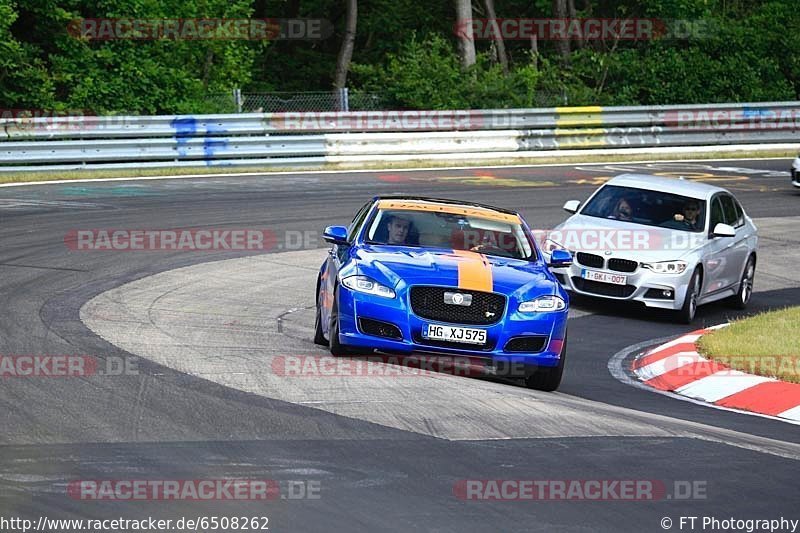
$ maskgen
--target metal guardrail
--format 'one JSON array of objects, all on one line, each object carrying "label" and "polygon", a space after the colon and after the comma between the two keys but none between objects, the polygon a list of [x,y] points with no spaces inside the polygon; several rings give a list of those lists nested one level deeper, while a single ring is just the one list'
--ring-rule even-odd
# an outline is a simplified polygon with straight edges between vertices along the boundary
[{"label": "metal guardrail", "polygon": [[339,161],[348,156],[407,156],[418,159],[439,154],[523,152],[582,148],[680,146],[800,142],[800,102],[634,107],[578,107],[500,110],[433,111],[315,112],[181,116],[74,116],[0,120],[0,171],[162,167],[167,166],[273,165],[319,166],[330,156]]}]

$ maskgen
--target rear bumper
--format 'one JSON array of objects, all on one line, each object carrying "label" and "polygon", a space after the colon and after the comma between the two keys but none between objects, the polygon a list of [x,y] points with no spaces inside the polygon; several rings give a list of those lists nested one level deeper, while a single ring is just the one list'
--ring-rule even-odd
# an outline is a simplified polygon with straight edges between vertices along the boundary
[{"label": "rear bumper", "polygon": [[[553,367],[558,365],[567,329],[567,309],[558,312],[525,314],[506,312],[502,320],[496,324],[485,326],[463,324],[464,327],[484,329],[488,332],[486,347],[473,346],[468,344],[441,346],[422,339],[422,329],[427,324],[457,325],[420,318],[413,313],[401,295],[392,299],[373,296],[355,292],[340,286],[339,299],[340,327],[340,342],[345,345],[378,350],[385,353],[408,354],[426,354],[432,356],[458,356],[486,361],[499,368],[506,366]],[[401,332],[403,339],[392,339],[366,334],[360,330],[358,321],[360,317],[386,322],[395,325]],[[504,348],[509,340],[521,336],[545,336],[542,351],[533,353],[506,352]]]}]

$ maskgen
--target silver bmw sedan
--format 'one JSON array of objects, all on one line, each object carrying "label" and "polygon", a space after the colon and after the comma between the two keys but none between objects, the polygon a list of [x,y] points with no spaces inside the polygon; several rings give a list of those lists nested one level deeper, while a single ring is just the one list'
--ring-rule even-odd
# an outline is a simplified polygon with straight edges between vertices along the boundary
[{"label": "silver bmw sedan", "polygon": [[733,194],[723,188],[684,179],[625,173],[606,182],[583,204],[576,200],[568,201],[563,208],[573,215],[554,229],[537,235],[543,242],[543,252],[550,253],[556,249],[568,249],[575,259],[571,266],[554,269],[557,278],[568,291],[600,298],[641,302],[648,307],[674,310],[677,318],[686,324],[693,321],[698,305],[727,298],[736,308],[744,308],[751,297],[757,258],[758,230]]}]

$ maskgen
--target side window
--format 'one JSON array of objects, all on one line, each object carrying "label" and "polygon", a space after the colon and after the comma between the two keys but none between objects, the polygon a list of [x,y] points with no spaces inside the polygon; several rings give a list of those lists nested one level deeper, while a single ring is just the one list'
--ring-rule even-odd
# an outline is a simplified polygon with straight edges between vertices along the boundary
[{"label": "side window", "polygon": [[736,227],[738,222],[738,215],[735,207],[733,198],[726,194],[724,194],[719,197],[721,200],[723,213],[725,219],[725,223],[731,226]]},{"label": "side window", "polygon": [[719,195],[713,199],[711,208],[710,223],[710,229],[712,232],[717,223],[725,223],[723,215],[723,211]]},{"label": "side window", "polygon": [[370,201],[360,208],[360,209],[356,214],[351,222],[350,226],[348,228],[348,240],[352,240],[355,235],[369,212],[373,204],[373,201]]},{"label": "side window", "polygon": [[734,197],[733,201],[737,212],[737,222],[735,226],[735,227],[739,227],[743,225],[744,225],[744,214],[743,209],[737,200]]}]

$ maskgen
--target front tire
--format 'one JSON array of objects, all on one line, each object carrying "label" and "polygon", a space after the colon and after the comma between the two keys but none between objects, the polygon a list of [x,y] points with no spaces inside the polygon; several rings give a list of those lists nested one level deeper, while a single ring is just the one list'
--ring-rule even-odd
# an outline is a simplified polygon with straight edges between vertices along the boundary
[{"label": "front tire", "polygon": [[562,380],[564,370],[567,351],[567,341],[565,337],[558,365],[551,368],[537,368],[532,374],[526,378],[525,382],[526,388],[548,392],[552,392],[558,389]]},{"label": "front tire", "polygon": [[370,350],[351,348],[339,342],[339,320],[338,297],[338,286],[334,290],[334,298],[331,313],[330,320],[328,345],[330,352],[333,356],[341,356],[364,355],[372,352]]},{"label": "front tire", "polygon": [[755,271],[755,258],[751,255],[746,262],[737,294],[731,298],[730,303],[735,309],[744,310],[747,306],[752,295]]},{"label": "front tire", "polygon": [[328,346],[328,342],[323,333],[321,321],[320,289],[321,285],[319,277],[317,279],[315,300],[316,304],[315,313],[315,332],[313,342],[318,345],[323,346]]},{"label": "front tire", "polygon": [[682,323],[689,324],[693,321],[696,315],[697,307],[697,302],[700,296],[701,284],[702,279],[699,270],[695,269],[688,285],[687,290],[682,307],[678,312],[678,318]]}]

